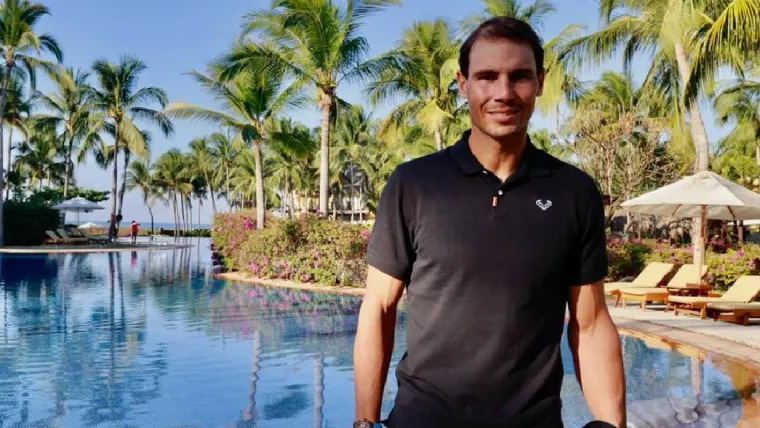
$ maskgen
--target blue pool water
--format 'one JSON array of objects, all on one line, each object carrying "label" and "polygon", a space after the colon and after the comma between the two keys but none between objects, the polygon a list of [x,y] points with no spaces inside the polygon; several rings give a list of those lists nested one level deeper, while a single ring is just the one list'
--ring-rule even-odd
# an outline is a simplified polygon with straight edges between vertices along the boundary
[{"label": "blue pool water", "polygon": [[[360,302],[358,298],[252,286],[221,281],[211,276],[208,240],[195,240],[191,249],[101,254],[37,255],[0,255],[0,427],[95,426],[213,427],[232,426],[283,427],[349,427],[353,416],[352,347]],[[640,426],[734,426],[758,413],[757,374],[727,360],[698,358],[674,352],[665,343],[623,335],[630,416]],[[565,344],[564,418],[568,427],[581,426],[590,418],[574,377],[570,353]],[[383,405],[383,415],[389,412],[397,386],[392,370],[403,352],[405,316],[400,312],[395,353]],[[713,418],[721,425],[708,425]],[[661,421],[646,425],[646,419]]]}]

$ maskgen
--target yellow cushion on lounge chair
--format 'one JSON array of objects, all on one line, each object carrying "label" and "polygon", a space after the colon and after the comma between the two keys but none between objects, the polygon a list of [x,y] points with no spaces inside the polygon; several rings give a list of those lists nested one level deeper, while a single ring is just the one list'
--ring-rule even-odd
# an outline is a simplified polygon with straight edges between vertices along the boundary
[{"label": "yellow cushion on lounge chair", "polygon": [[713,302],[708,304],[708,309],[713,309],[719,311],[733,311],[737,310],[756,311],[760,311],[760,302],[744,303]]},{"label": "yellow cushion on lounge chair", "polygon": [[631,288],[625,288],[620,290],[620,293],[624,294],[635,295],[658,294],[656,295],[668,295],[669,293],[667,289],[660,287],[635,287]]},{"label": "yellow cushion on lounge chair", "polygon": [[719,298],[721,302],[737,302],[748,303],[755,299],[760,293],[760,276],[754,275],[743,275],[737,279],[731,287]]},{"label": "yellow cushion on lounge chair", "polygon": [[695,296],[668,296],[668,303],[679,303],[688,305],[694,308],[701,308],[709,303],[716,302],[720,299],[717,297]]},{"label": "yellow cushion on lounge chair", "polygon": [[605,284],[605,293],[610,293],[615,292],[623,288],[646,287],[654,287],[658,285],[672,269],[674,265],[670,263],[656,262],[651,262],[639,274],[639,275],[630,282],[614,282]]},{"label": "yellow cushion on lounge chair", "polygon": [[671,288],[686,288],[688,283],[696,283],[701,282],[701,278],[707,273],[707,266],[703,265],[698,280],[697,276],[699,269],[696,264],[683,264],[669,282],[666,287]]}]

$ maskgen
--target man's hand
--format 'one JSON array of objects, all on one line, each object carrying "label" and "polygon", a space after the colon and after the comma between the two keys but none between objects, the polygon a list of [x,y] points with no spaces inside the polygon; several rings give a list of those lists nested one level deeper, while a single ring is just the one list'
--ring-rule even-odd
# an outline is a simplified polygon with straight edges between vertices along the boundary
[{"label": "man's hand", "polygon": [[403,293],[404,283],[370,266],[368,273],[366,291],[360,311],[354,347],[355,407],[356,419],[365,419],[379,423],[381,406],[381,401],[393,347],[397,305]]},{"label": "man's hand", "polygon": [[608,312],[604,296],[604,286],[602,281],[593,284],[571,287],[569,295],[569,308],[570,316],[568,330],[568,337],[574,360],[576,375],[587,403],[594,418],[599,420],[608,422],[622,428],[626,426],[625,391],[625,383],[621,348],[617,330]]}]

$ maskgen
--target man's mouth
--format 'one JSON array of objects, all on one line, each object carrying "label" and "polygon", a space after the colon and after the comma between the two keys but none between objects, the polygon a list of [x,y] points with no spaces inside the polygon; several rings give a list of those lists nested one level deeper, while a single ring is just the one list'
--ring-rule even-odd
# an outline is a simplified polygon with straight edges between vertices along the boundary
[{"label": "man's mouth", "polygon": [[518,114],[519,110],[513,109],[501,109],[499,110],[492,110],[487,112],[488,115],[493,118],[500,121],[509,120],[513,118]]}]

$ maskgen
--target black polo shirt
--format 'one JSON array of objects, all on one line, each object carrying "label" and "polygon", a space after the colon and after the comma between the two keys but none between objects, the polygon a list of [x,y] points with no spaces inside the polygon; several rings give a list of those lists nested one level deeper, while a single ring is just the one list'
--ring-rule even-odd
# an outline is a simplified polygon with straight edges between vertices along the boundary
[{"label": "black polo shirt", "polygon": [[398,392],[389,422],[391,427],[554,427],[561,426],[560,392],[563,374],[560,350],[569,287],[602,280],[607,272],[603,199],[592,179],[583,171],[553,157],[528,143],[515,171],[503,182],[479,163],[468,146],[469,130],[456,144],[444,150],[401,164],[393,171],[382,193],[368,249],[368,264],[406,283],[407,327],[407,351],[397,366]]}]

